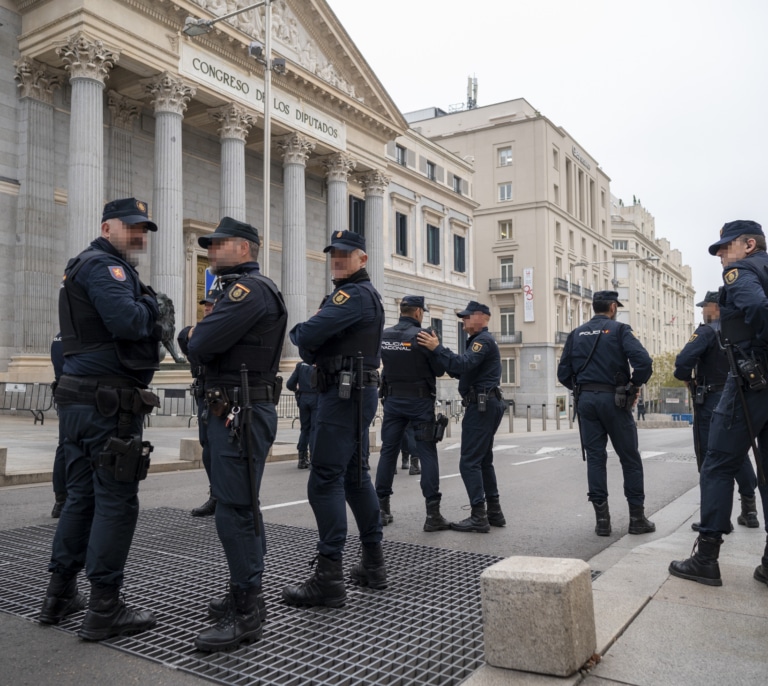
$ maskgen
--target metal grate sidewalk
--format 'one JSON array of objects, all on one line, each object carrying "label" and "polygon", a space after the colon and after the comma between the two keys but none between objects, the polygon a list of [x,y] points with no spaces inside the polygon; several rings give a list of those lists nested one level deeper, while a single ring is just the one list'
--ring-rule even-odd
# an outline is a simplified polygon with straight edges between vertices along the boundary
[{"label": "metal grate sidewalk", "polygon": [[[208,600],[226,591],[228,572],[212,519],[195,519],[182,510],[161,508],[141,512],[126,571],[127,604],[154,610],[158,620],[156,629],[136,636],[105,640],[106,645],[224,684],[274,686],[450,686],[461,682],[484,663],[479,578],[481,571],[502,558],[391,541],[384,542],[390,585],[387,591],[372,591],[347,584],[347,604],[341,611],[324,608],[300,609],[285,606],[280,598],[283,585],[305,580],[310,574],[308,563],[315,555],[316,531],[266,523],[268,549],[264,586],[268,615],[262,640],[232,652],[207,654],[197,651],[192,644],[196,634],[211,624],[206,618]],[[0,610],[31,619],[37,616],[48,580],[47,567],[55,524],[0,532]],[[81,613],[62,622],[59,628],[74,633],[83,618]],[[357,559],[356,544],[349,544],[345,558],[345,570]]]}]

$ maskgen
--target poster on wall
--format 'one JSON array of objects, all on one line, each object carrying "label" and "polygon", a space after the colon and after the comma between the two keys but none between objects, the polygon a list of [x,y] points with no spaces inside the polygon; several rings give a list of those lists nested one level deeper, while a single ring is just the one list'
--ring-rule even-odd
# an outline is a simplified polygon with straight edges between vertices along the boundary
[{"label": "poster on wall", "polygon": [[534,304],[533,281],[533,268],[524,268],[523,273],[523,285],[524,307],[524,322],[534,322]]}]

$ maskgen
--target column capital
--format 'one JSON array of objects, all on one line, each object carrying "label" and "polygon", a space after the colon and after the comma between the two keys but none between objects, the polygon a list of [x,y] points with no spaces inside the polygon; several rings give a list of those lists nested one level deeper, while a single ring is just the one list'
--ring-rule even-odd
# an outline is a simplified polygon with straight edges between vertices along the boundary
[{"label": "column capital", "polygon": [[211,118],[219,123],[219,134],[222,139],[234,139],[245,141],[250,129],[256,122],[256,118],[244,107],[235,103],[229,103],[221,107],[208,110],[208,113]]},{"label": "column capital", "polygon": [[50,105],[53,103],[53,89],[62,85],[63,80],[60,74],[51,69],[47,66],[29,57],[22,57],[14,63],[16,70],[15,79],[18,83],[19,93],[20,98],[28,97]]},{"label": "column capital", "polygon": [[372,170],[370,171],[361,173],[355,176],[362,187],[366,196],[373,195],[378,195],[383,196],[386,191],[392,178],[379,170]]},{"label": "column capital", "polygon": [[140,115],[142,107],[142,103],[128,98],[111,89],[108,94],[108,106],[111,113],[113,127],[131,131],[133,128],[133,121]]},{"label": "column capital", "polygon": [[316,143],[310,139],[295,133],[277,139],[276,144],[283,155],[284,165],[295,164],[305,165],[310,154],[316,146]]},{"label": "column capital", "polygon": [[326,172],[326,177],[329,182],[336,181],[347,182],[349,176],[355,169],[357,162],[349,155],[345,153],[334,153],[323,158],[322,162]]},{"label": "column capital", "polygon": [[186,83],[180,78],[168,72],[164,72],[152,78],[144,80],[141,82],[150,98],[156,113],[163,112],[183,115],[186,110],[188,101],[196,94],[196,88]]},{"label": "column capital", "polygon": [[60,46],[56,50],[57,55],[63,60],[66,69],[70,74],[70,79],[77,78],[85,78],[95,80],[104,83],[108,77],[109,71],[119,59],[119,54],[105,47],[101,40],[92,39],[82,32],[78,32],[68,38],[66,43]]}]

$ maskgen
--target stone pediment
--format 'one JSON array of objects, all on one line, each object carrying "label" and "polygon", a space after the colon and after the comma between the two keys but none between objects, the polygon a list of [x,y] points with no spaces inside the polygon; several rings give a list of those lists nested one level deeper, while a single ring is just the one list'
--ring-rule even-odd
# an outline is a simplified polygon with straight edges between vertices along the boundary
[{"label": "stone pediment", "polygon": [[[272,48],[275,53],[284,57],[348,96],[392,119],[398,126],[405,127],[404,119],[324,0],[272,0]],[[229,18],[224,21],[254,40],[264,41],[265,10],[263,6]],[[255,3],[251,0],[190,0],[213,16],[221,16]]]}]

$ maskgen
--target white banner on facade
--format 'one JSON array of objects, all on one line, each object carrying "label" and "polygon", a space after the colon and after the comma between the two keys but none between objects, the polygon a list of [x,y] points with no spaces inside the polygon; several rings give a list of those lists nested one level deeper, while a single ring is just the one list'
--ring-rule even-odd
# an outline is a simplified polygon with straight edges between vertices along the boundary
[{"label": "white banner on facade", "polygon": [[[241,69],[185,40],[181,40],[179,73],[259,112],[264,112],[263,81],[250,72]],[[271,117],[284,123],[291,127],[340,150],[346,150],[346,126],[344,122],[331,117],[290,95],[279,92],[272,86],[272,98]]]},{"label": "white banner on facade", "polygon": [[524,268],[523,273],[523,284],[524,306],[524,322],[534,322],[534,304],[533,281],[533,268]]}]

